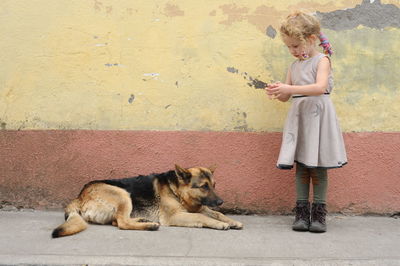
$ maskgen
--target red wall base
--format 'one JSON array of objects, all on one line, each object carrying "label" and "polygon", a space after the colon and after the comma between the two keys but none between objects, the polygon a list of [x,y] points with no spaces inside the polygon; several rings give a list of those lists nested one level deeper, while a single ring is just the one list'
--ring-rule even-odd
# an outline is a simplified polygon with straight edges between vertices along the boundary
[{"label": "red wall base", "polygon": [[[175,163],[184,167],[217,165],[215,176],[217,183],[217,191],[225,201],[224,208],[246,210],[258,213],[288,213],[293,208],[295,200],[294,170],[279,170],[274,166],[279,152],[281,133],[206,132],[126,131],[2,131],[0,133],[0,198],[2,204],[11,204],[18,207],[43,209],[62,208],[67,202],[75,197],[86,182],[96,179],[128,177],[143,174],[158,173],[173,169]],[[349,163],[341,169],[329,170],[328,207],[331,212],[364,213],[391,213],[400,210],[400,133],[346,133],[345,139]]]}]

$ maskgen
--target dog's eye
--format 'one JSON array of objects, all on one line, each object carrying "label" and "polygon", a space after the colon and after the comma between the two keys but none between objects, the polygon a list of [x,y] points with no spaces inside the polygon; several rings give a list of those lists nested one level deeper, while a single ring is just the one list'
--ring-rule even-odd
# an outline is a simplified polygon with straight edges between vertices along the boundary
[{"label": "dog's eye", "polygon": [[209,189],[209,187],[208,183],[206,183],[202,185],[201,188],[207,190]]}]

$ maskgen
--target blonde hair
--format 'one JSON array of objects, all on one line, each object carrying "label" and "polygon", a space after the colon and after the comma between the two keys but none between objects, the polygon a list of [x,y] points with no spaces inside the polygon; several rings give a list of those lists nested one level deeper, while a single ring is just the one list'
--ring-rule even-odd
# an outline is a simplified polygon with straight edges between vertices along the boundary
[{"label": "blonde hair", "polygon": [[300,11],[296,11],[288,16],[285,21],[281,25],[280,30],[281,36],[286,36],[300,40],[303,44],[306,40],[306,39],[312,35],[316,35],[318,38],[320,34],[320,24],[319,20],[315,17],[307,14]]}]

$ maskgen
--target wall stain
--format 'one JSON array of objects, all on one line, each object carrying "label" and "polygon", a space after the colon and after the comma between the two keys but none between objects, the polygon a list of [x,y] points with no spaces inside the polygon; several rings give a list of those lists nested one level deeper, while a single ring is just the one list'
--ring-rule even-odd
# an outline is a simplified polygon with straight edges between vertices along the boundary
[{"label": "wall stain", "polygon": [[400,9],[396,6],[392,4],[382,4],[380,0],[373,1],[367,0],[363,0],[363,2],[355,7],[344,10],[338,10],[331,12],[322,13],[317,11],[317,16],[320,18],[322,27],[337,31],[353,29],[361,25],[376,29],[383,29],[387,27],[391,27],[400,28]]},{"label": "wall stain", "polygon": [[100,1],[94,0],[94,9],[97,11],[101,11],[102,5],[102,3]]},{"label": "wall stain", "polygon": [[111,6],[107,6],[106,8],[106,12],[107,14],[111,14],[113,9],[113,7]]},{"label": "wall stain", "polygon": [[247,18],[248,22],[254,25],[259,31],[264,32],[266,31],[267,25],[273,25],[277,24],[282,20],[282,16],[280,12],[273,7],[270,7],[265,5],[261,5],[256,8],[253,13],[248,15]]},{"label": "wall stain", "polygon": [[219,6],[223,14],[228,18],[218,23],[226,25],[231,25],[236,22],[247,20],[250,24],[254,25],[257,29],[264,33],[266,32],[268,25],[272,25],[278,27],[279,23],[286,14],[286,11],[284,12],[278,10],[273,7],[268,6],[264,5],[259,6],[253,11],[249,13],[249,8],[237,6],[236,4],[228,4]]},{"label": "wall stain", "polygon": [[235,130],[247,132],[252,130],[250,129],[249,128],[246,120],[247,116],[247,113],[245,112],[243,112],[237,109],[234,117],[232,117],[233,122],[238,125],[234,127]]},{"label": "wall stain", "polygon": [[184,11],[182,11],[179,7],[179,6],[167,3],[164,9],[165,15],[169,17],[184,16]]},{"label": "wall stain", "polygon": [[244,20],[246,18],[244,14],[247,14],[249,10],[249,8],[245,7],[237,7],[236,4],[228,4],[220,6],[220,8],[228,17],[227,19],[219,23],[222,24],[227,25],[231,25],[235,22]]}]

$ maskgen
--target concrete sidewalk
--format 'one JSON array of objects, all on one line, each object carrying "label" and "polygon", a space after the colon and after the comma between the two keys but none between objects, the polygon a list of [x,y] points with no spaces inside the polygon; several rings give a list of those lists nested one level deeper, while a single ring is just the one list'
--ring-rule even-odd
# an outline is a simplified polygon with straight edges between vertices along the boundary
[{"label": "concrete sidewalk", "polygon": [[0,265],[26,264],[31,265],[80,265],[84,264],[95,265],[400,265],[400,219],[385,217],[346,216],[332,215],[328,216],[328,232],[324,234],[315,234],[307,232],[293,232],[290,227],[293,218],[289,216],[231,216],[244,223],[245,228],[239,231],[235,230],[221,231],[205,229],[162,227],[157,231],[123,231],[111,226],[90,225],[87,230],[74,236],[52,239],[50,235],[53,229],[63,222],[63,212],[27,211],[0,211]]}]

